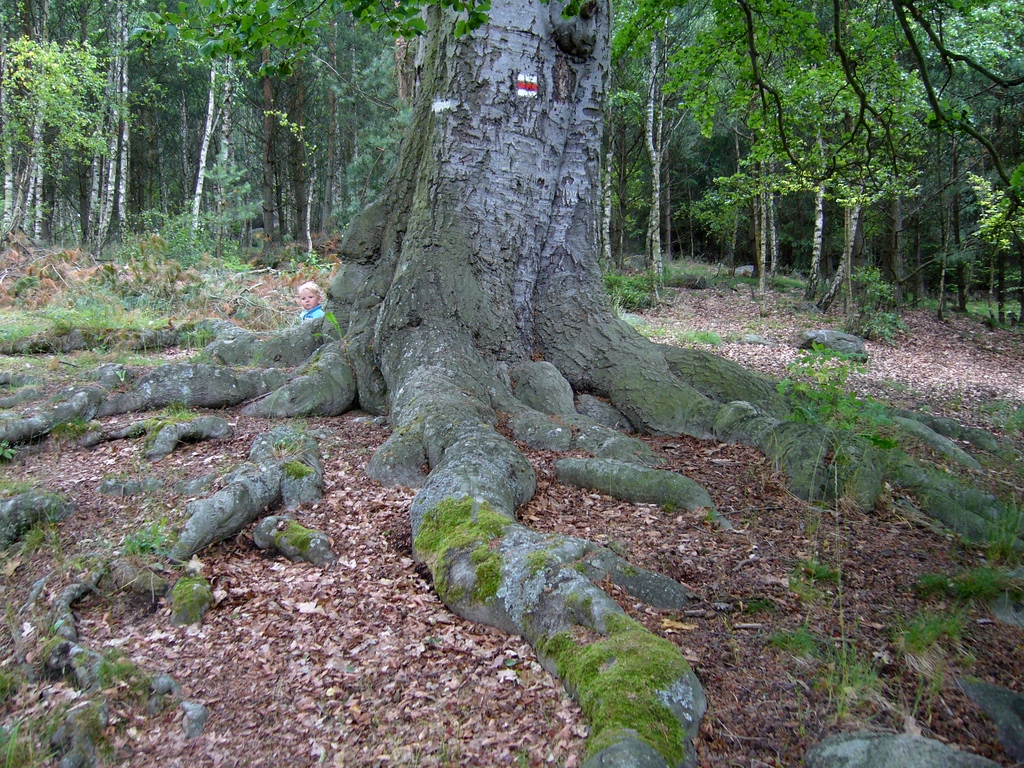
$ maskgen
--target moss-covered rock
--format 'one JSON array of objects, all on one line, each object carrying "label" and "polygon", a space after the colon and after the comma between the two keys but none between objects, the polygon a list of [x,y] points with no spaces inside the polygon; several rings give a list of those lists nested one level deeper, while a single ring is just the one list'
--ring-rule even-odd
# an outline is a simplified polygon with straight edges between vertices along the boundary
[{"label": "moss-covered rock", "polygon": [[172,614],[171,619],[172,625],[181,626],[201,623],[206,612],[213,603],[213,597],[212,590],[209,584],[201,575],[187,575],[180,578],[175,584],[171,591]]},{"label": "moss-covered rock", "polygon": [[253,541],[261,549],[275,549],[293,562],[304,561],[320,566],[328,566],[337,561],[337,557],[332,551],[329,538],[322,532],[302,526],[291,517],[283,516],[272,516],[263,519],[253,528]]},{"label": "moss-covered rock", "polygon": [[261,466],[276,466],[281,474],[281,500],[285,509],[294,509],[304,504],[315,502],[321,498],[324,485],[324,469],[317,440],[308,433],[289,426],[281,426],[273,429],[255,439],[250,450],[249,461]]}]

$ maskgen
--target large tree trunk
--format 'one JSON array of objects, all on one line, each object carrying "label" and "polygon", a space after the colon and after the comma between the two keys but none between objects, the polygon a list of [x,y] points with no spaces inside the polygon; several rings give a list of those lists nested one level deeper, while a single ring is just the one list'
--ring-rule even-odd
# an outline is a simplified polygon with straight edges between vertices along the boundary
[{"label": "large tree trunk", "polygon": [[[451,21],[431,10],[431,32],[422,40],[414,114],[396,169],[383,197],[353,222],[341,253],[345,263],[331,287],[328,307],[342,323],[362,409],[390,412],[394,434],[372,459],[369,472],[382,481],[422,485],[411,510],[416,555],[430,566],[440,595],[455,612],[526,636],[548,668],[559,674],[589,712],[601,764],[619,765],[643,755],[663,765],[694,764],[693,738],[704,695],[677,648],[644,631],[580,571],[594,545],[539,535],[515,523],[514,510],[534,494],[534,471],[516,447],[495,429],[501,412],[510,416],[513,434],[523,440],[527,423],[560,432],[541,410],[574,420],[571,395],[567,407],[543,396],[526,405],[524,380],[538,372],[559,370],[574,390],[607,396],[635,425],[656,432],[710,435],[717,406],[674,377],[663,352],[613,316],[601,283],[599,265],[600,150],[608,58],[608,4],[587,2],[579,18],[563,21],[560,3],[495,5],[488,26],[460,39],[454,36]],[[642,698],[650,723],[611,711],[618,695]],[[615,679],[641,655],[654,662],[640,682]],[[594,693],[600,685],[631,687],[610,695]]]},{"label": "large tree trunk", "polygon": [[[836,472],[862,477],[855,457],[820,467],[813,462],[839,449],[822,430],[778,422],[785,409],[771,384],[715,356],[655,345],[613,315],[600,278],[601,137],[608,65],[609,7],[603,0],[585,3],[578,18],[566,21],[559,2],[496,4],[488,26],[456,38],[452,19],[434,7],[418,58],[419,83],[405,142],[383,196],[351,222],[326,304],[345,337],[341,349],[362,409],[391,415],[392,435],[373,457],[367,471],[379,481],[420,487],[411,507],[414,554],[429,566],[441,599],[458,614],[520,634],[531,642],[543,664],[563,678],[591,720],[590,766],[694,765],[693,737],[703,709],[703,692],[676,646],[652,635],[627,617],[597,584],[635,569],[613,565],[614,555],[588,542],[535,533],[515,522],[514,511],[532,496],[536,480],[532,466],[498,426],[533,448],[571,449],[635,462],[644,445],[577,414],[572,395],[586,393],[606,398],[640,431],[751,441],[787,466],[806,456],[796,492],[815,497],[846,484]],[[268,398],[260,413],[307,411],[306,385],[325,376],[315,363],[303,380]],[[680,584],[647,572],[627,588],[652,603],[680,605]]]}]

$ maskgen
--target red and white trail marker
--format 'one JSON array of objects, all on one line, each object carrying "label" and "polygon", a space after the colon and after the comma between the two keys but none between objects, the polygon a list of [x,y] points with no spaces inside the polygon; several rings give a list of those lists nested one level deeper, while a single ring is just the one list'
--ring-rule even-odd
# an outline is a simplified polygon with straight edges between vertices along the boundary
[{"label": "red and white trail marker", "polygon": [[538,79],[536,75],[521,73],[517,76],[517,96],[522,97],[533,98],[537,97],[538,91]]}]

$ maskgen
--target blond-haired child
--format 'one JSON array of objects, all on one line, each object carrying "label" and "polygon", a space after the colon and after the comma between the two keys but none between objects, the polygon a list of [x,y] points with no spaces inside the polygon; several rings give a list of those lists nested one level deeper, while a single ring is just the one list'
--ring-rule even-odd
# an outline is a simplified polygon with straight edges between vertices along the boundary
[{"label": "blond-haired child", "polygon": [[300,322],[307,322],[324,317],[325,313],[322,307],[323,299],[323,295],[319,286],[314,282],[310,281],[300,285],[297,291],[302,310],[300,314]]}]

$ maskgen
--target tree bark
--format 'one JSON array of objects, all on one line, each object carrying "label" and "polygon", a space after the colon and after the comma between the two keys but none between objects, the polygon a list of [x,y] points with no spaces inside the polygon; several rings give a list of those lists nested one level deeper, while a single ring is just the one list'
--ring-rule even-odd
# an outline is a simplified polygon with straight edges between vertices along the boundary
[{"label": "tree bark", "polygon": [[[324,179],[324,192],[320,220],[320,229],[325,232],[334,227],[335,223],[333,216],[334,208],[334,192],[336,171],[338,164],[338,142],[337,97],[334,88],[327,88],[327,140]],[[337,71],[338,62],[337,57],[336,22],[332,19],[329,26],[328,39],[329,64],[332,71]]]},{"label": "tree bark", "polygon": [[[272,83],[269,77],[264,76],[262,80],[263,107],[262,124],[262,151],[263,231],[264,245],[269,248],[276,239],[276,218],[278,208],[275,204],[275,167],[273,151],[274,127],[274,104]],[[269,51],[264,51],[264,64],[269,60]]]},{"label": "tree bark", "polygon": [[853,205],[845,210],[844,247],[843,257],[832,281],[817,305],[822,312],[827,312],[842,288],[847,285],[848,293],[848,303],[847,312],[850,312],[849,283],[852,266],[853,251],[859,232],[861,213],[860,205]]},{"label": "tree bark", "polygon": [[[641,685],[637,695],[672,698],[671,690],[702,702],[700,688],[676,649],[641,630],[576,568],[594,545],[558,541],[515,524],[513,511],[533,495],[534,471],[515,446],[493,428],[502,412],[510,416],[514,435],[528,436],[520,425],[544,425],[554,435],[560,429],[542,410],[574,421],[582,418],[542,398],[526,406],[523,379],[540,369],[551,370],[566,389],[606,396],[633,424],[654,432],[711,435],[717,405],[675,377],[662,351],[613,315],[599,273],[602,111],[608,67],[609,8],[605,2],[586,2],[578,19],[562,20],[560,3],[495,5],[488,26],[461,38],[453,34],[451,17],[433,8],[418,58],[420,79],[410,127],[385,194],[351,223],[341,250],[342,267],[331,286],[328,304],[344,331],[361,409],[389,413],[395,431],[370,462],[369,473],[383,481],[421,485],[411,509],[415,554],[431,568],[439,594],[455,612],[527,636],[543,661],[584,701],[589,683],[576,675],[573,659],[589,650],[648,646],[659,672]],[[655,706],[669,738],[654,737],[648,725],[628,723],[603,710],[589,712],[600,755],[655,753],[656,765],[694,764],[691,737],[701,714],[690,711],[686,728],[675,709]],[[544,559],[542,591],[532,588],[527,558]],[[573,628],[585,628],[601,639],[579,645]],[[572,421],[591,436],[595,427]]]},{"label": "tree bark", "polygon": [[646,236],[646,261],[648,268],[660,277],[664,275],[664,262],[661,244],[661,168],[663,152],[662,139],[664,116],[664,99],[660,81],[662,66],[660,39],[660,33],[655,33],[650,44],[648,90],[645,117],[645,139],[651,174],[651,187],[650,208]]},{"label": "tree bark", "polygon": [[191,226],[193,234],[198,232],[201,207],[209,148],[214,129],[216,98],[216,63],[211,61],[210,66],[208,100],[205,119],[201,136],[197,170],[191,210]]},{"label": "tree bark", "polygon": [[815,298],[821,279],[821,265],[823,250],[823,245],[825,189],[825,185],[823,181],[818,188],[815,200],[815,222],[813,234],[810,270],[804,298],[809,302]]}]

